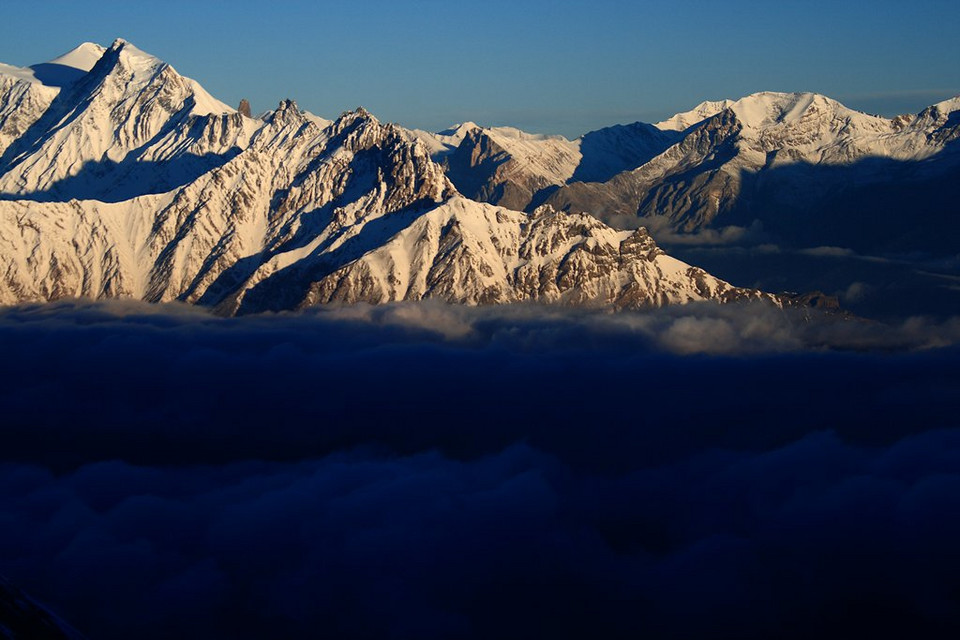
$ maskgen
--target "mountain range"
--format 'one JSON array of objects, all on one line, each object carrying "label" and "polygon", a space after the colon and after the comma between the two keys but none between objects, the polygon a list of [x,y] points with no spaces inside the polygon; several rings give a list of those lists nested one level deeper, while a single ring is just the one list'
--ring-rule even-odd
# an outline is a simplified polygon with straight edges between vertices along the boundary
[{"label": "mountain range", "polygon": [[[473,129],[447,158],[453,183],[476,199],[524,208],[546,203],[560,210],[588,212],[615,226],[653,223],[679,233],[693,233],[707,229],[759,223],[778,242],[794,246],[833,245],[866,252],[935,250],[956,251],[956,243],[942,231],[953,222],[960,178],[960,96],[934,105],[916,114],[889,119],[857,112],[828,97],[811,93],[762,92],[734,101],[707,102],[655,125],[639,123],[592,132],[573,142],[558,137],[530,136],[507,129]],[[898,232],[907,214],[915,227],[909,235]]]},{"label": "mountain range", "polygon": [[960,163],[960,99],[945,101],[915,115],[886,119],[857,112],[816,93],[759,93],[734,101],[707,102],[658,124],[617,125],[573,139],[465,123],[435,134],[382,123],[361,107],[330,120],[305,112],[288,100],[256,118],[220,102],[168,64],[121,39],[106,48],[88,42],[55,60],[25,68],[0,64],[0,304],[74,297],[131,297],[156,302],[177,300],[209,306],[227,314],[288,310],[328,302],[384,302],[433,298],[470,305],[528,301],[634,309],[704,300],[763,299],[780,306],[791,299],[732,284],[665,253],[654,238],[693,237],[716,228],[756,228],[783,245],[848,247],[857,251],[956,251],[954,210]]}]

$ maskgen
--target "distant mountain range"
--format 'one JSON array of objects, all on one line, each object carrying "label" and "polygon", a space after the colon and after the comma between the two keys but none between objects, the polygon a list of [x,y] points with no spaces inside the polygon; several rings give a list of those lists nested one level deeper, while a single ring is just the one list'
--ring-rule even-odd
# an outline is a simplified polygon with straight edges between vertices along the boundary
[{"label": "distant mountain range", "polygon": [[956,201],[959,163],[960,98],[944,102],[916,114],[890,120],[855,112],[821,95],[759,93],[739,100],[706,103],[655,125],[637,123],[598,130],[575,140],[466,123],[435,134],[382,123],[362,108],[329,120],[303,112],[290,100],[255,119],[225,105],[169,65],[120,39],[107,48],[87,43],[53,61],[22,69],[0,64],[0,304],[71,297],[133,297],[150,301],[182,300],[234,313],[292,309],[331,301],[376,303],[431,298],[470,304],[531,301],[631,309],[702,300],[764,299],[779,305],[787,299],[733,285],[665,254],[642,224],[668,238],[728,226],[757,226],[783,244],[839,246],[867,250],[956,252]]},{"label": "distant mountain range", "polygon": [[646,221],[682,234],[731,225],[747,226],[757,223],[780,243],[793,246],[834,245],[866,252],[936,250],[955,254],[960,247],[946,229],[955,228],[960,190],[960,97],[938,103],[916,114],[887,119],[854,111],[825,96],[809,93],[764,93],[732,101],[707,102],[655,125],[637,124],[589,133],[574,142],[559,137],[531,136],[508,129],[471,129],[459,145],[445,156],[454,185],[475,199],[527,209],[545,203],[560,210],[588,212],[617,227]]}]

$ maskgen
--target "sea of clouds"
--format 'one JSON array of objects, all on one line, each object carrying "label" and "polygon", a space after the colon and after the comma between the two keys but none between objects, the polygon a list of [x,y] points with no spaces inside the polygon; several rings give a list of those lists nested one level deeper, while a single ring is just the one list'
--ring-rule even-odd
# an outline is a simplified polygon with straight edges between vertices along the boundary
[{"label": "sea of clouds", "polygon": [[526,306],[482,309],[433,304],[343,307],[227,320],[181,305],[66,302],[0,310],[0,571],[92,638],[446,637],[807,637],[828,632],[854,638],[882,632],[945,638],[960,625],[960,559],[954,548],[960,532],[959,322],[915,318],[893,325],[760,305],[698,306],[619,314]]}]

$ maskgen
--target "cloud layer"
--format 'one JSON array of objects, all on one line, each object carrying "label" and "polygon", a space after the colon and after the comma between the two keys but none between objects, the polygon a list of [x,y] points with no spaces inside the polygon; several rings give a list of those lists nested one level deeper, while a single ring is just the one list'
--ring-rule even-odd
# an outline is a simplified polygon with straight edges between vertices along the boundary
[{"label": "cloud layer", "polygon": [[804,637],[828,631],[851,637],[890,631],[935,637],[957,629],[960,564],[952,550],[960,530],[960,439],[955,392],[960,386],[956,324],[913,321],[897,327],[786,314],[762,307],[708,307],[613,315],[520,307],[494,310],[425,305],[328,309],[306,314],[223,320],[191,308],[67,303],[5,310],[0,316],[0,415],[4,416],[0,471],[0,570],[94,638],[418,637]]}]

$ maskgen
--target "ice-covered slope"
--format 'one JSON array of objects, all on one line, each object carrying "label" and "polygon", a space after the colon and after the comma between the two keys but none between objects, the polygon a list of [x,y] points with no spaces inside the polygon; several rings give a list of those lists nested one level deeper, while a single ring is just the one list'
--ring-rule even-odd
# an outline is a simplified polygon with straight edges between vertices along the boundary
[{"label": "ice-covered slope", "polygon": [[[13,141],[0,169],[0,303],[73,297],[133,297],[153,301],[180,300],[216,307],[227,314],[286,309],[322,302],[378,302],[435,298],[471,304],[498,303],[524,300],[623,307],[759,297],[777,301],[758,292],[738,289],[663,254],[644,232],[616,232],[592,217],[542,209],[530,215],[468,200],[460,195],[435,157],[459,140],[458,148],[481,129],[468,125],[430,141],[359,109],[330,122],[302,111],[290,100],[258,119],[248,118],[220,103],[168,65],[119,39],[72,86],[52,89],[18,76],[3,97],[14,100],[29,85],[57,92],[38,118]],[[574,175],[578,143],[500,128],[485,137],[502,141],[539,174]]]}]

